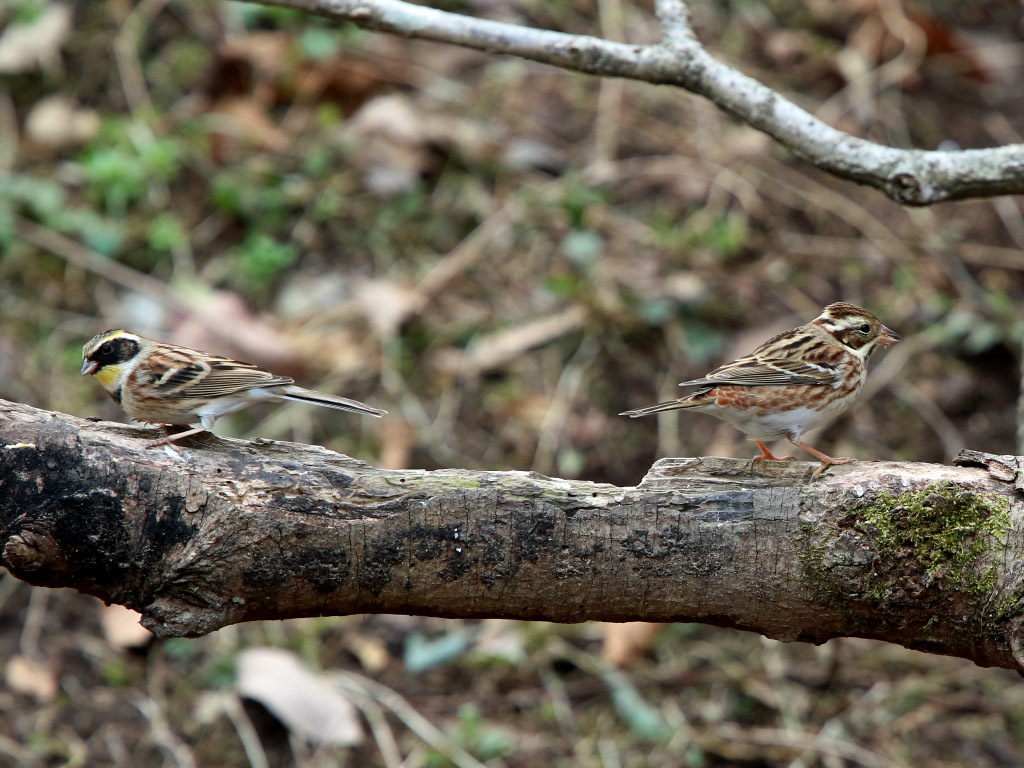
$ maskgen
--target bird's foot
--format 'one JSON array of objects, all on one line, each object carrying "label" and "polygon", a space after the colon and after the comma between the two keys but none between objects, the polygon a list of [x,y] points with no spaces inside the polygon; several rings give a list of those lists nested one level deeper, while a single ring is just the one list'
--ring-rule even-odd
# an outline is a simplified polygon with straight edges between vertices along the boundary
[{"label": "bird's foot", "polygon": [[830,466],[847,464],[855,462],[856,458],[846,457],[831,457],[824,453],[813,448],[805,443],[800,442],[791,436],[786,436],[789,441],[816,458],[822,463],[812,472],[812,479],[816,478]]},{"label": "bird's foot", "polygon": [[[147,442],[143,447],[149,449],[163,446],[167,446],[181,439],[207,430],[202,427],[198,427],[171,434],[165,434],[165,436],[156,440]],[[167,432],[166,425],[163,431]]]},{"label": "bird's foot", "polygon": [[820,464],[812,473],[812,479],[817,477],[830,466],[848,464],[857,461],[857,459],[849,457],[829,457],[822,454],[823,457]]},{"label": "bird's foot", "polygon": [[756,462],[767,461],[791,461],[795,458],[791,456],[778,457],[771,453],[765,445],[759,441],[755,441],[755,443],[763,453],[756,456],[751,459],[747,467],[748,471],[752,471]]}]

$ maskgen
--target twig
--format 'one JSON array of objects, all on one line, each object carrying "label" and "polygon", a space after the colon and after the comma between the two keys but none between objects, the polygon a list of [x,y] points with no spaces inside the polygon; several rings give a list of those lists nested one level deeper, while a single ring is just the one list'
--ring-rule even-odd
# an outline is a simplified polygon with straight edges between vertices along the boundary
[{"label": "twig", "polygon": [[148,296],[164,306],[187,311],[186,303],[175,290],[161,281],[110,259],[53,230],[37,225],[26,219],[17,217],[14,223],[15,235],[44,250],[50,251],[78,267],[132,291]]},{"label": "twig", "polygon": [[[595,162],[614,160],[618,139],[619,119],[625,82],[619,79],[604,79],[600,84],[594,134],[593,158]],[[614,39],[622,39],[624,35],[623,26],[623,14],[621,0],[599,0],[598,7],[601,30],[604,36]]]},{"label": "twig", "polygon": [[688,44],[696,39],[689,21],[687,6],[680,0],[656,0],[655,7],[656,15],[662,26],[664,43],[671,46],[681,47]]},{"label": "twig", "polygon": [[368,678],[347,671],[335,672],[333,676],[340,688],[346,692],[355,691],[371,698],[389,710],[420,738],[434,749],[440,752],[460,768],[486,768],[483,764],[463,749],[408,703],[406,699],[392,689]]},{"label": "twig", "polygon": [[138,49],[143,36],[149,24],[169,0],[142,0],[125,18],[115,40],[114,47],[115,57],[121,77],[122,84],[130,111],[137,118],[142,111],[152,114],[153,108],[138,55]]},{"label": "twig", "polygon": [[19,137],[18,122],[14,104],[6,87],[0,86],[0,137],[4,137],[0,144],[0,173],[6,173],[10,171],[19,155]]},{"label": "twig", "polygon": [[7,755],[14,759],[16,765],[26,768],[37,765],[42,765],[44,758],[37,752],[21,745],[18,741],[0,733],[0,755]]},{"label": "twig", "polygon": [[582,327],[588,318],[588,309],[578,305],[571,305],[562,311],[531,320],[510,328],[476,336],[461,357],[458,372],[463,377],[472,377],[489,370],[499,367],[530,349],[549,343]]},{"label": "twig", "polygon": [[673,85],[705,97],[724,110],[769,135],[809,162],[835,175],[879,189],[894,200],[909,205],[927,205],[946,200],[1024,192],[1024,144],[958,151],[933,151],[898,149],[868,141],[835,129],[765,85],[712,57],[692,33],[682,1],[662,0],[656,8],[664,30],[664,41],[649,45],[635,45],[481,19],[395,0],[256,0],[263,4],[295,8],[374,30],[458,45],[495,54],[511,55],[583,73]]},{"label": "twig", "polygon": [[343,688],[344,694],[366,717],[386,768],[401,768],[403,760],[393,732],[384,714],[382,707],[368,694],[354,685],[346,687],[338,685]]},{"label": "twig", "polygon": [[[1024,365],[1021,368],[1021,393],[1018,398],[1017,423],[1017,447],[1018,453],[1024,454]],[[1022,340],[1021,347],[1022,359],[1024,359],[1024,340]]]},{"label": "twig", "polygon": [[555,462],[556,455],[563,429],[567,422],[570,411],[581,390],[598,349],[598,344],[593,336],[587,335],[581,342],[577,350],[569,361],[565,364],[541,422],[533,462],[533,470],[544,473],[556,471]]},{"label": "twig", "polygon": [[45,621],[47,607],[51,593],[47,591],[32,590],[29,597],[29,605],[19,642],[19,649],[25,657],[38,661],[44,657],[39,646],[39,641]]},{"label": "twig", "polygon": [[[846,259],[857,255],[858,251],[863,248],[863,240],[853,237],[814,235],[792,231],[780,231],[778,235],[780,244],[788,253],[812,256],[816,258],[831,257]],[[1020,249],[997,246],[982,243],[962,242],[949,245],[952,255],[965,263],[977,265],[1024,271],[1024,259]],[[899,247],[898,238],[888,239],[879,235],[871,239],[876,247],[883,248],[883,253],[889,253],[890,246]]]},{"label": "twig", "polygon": [[[715,736],[722,741],[733,743],[744,743],[758,747],[775,746],[813,752],[822,755],[834,755],[867,768],[892,768],[899,765],[876,753],[852,743],[814,733],[789,731],[773,728],[741,728],[733,726],[721,726],[715,730]],[[701,742],[708,743],[705,738]]]},{"label": "twig", "polygon": [[198,768],[190,749],[173,731],[162,706],[149,696],[142,696],[135,702],[136,706],[149,722],[149,729],[153,739],[175,763],[180,768]]},{"label": "twig", "polygon": [[232,723],[234,727],[249,761],[250,768],[269,768],[270,765],[256,729],[237,694],[224,694],[221,704],[225,713]]}]

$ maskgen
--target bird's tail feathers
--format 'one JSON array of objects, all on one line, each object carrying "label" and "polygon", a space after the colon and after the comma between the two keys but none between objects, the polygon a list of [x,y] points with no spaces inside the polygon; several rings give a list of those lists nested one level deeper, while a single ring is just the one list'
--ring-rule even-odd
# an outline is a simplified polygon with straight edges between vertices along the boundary
[{"label": "bird's tail feathers", "polygon": [[694,407],[700,404],[685,399],[675,400],[664,402],[641,408],[620,413],[618,414],[635,418],[664,411]]},{"label": "bird's tail feathers", "polygon": [[385,410],[371,407],[361,402],[339,396],[323,393],[294,386],[288,386],[273,391],[277,396],[283,399],[326,407],[344,411],[369,415],[379,418],[387,413]]}]

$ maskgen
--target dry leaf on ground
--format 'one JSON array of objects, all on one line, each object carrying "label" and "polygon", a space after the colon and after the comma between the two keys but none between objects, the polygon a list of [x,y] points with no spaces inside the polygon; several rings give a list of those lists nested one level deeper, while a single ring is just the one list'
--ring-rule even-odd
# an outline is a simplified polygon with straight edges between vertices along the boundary
[{"label": "dry leaf on ground", "polygon": [[49,664],[31,659],[21,654],[15,654],[8,661],[5,667],[5,675],[7,686],[12,690],[23,694],[32,696],[40,703],[52,702],[58,693],[58,687],[56,670]]},{"label": "dry leaf on ground", "polygon": [[84,143],[94,138],[100,129],[101,119],[98,112],[90,108],[79,107],[72,99],[60,94],[55,94],[37,102],[27,116],[25,123],[25,136],[27,140],[50,147],[58,148],[70,144]]},{"label": "dry leaf on ground", "polygon": [[318,744],[337,746],[354,746],[363,742],[364,734],[356,707],[331,684],[306,669],[295,654],[287,650],[253,646],[238,655],[236,688],[240,696],[260,702],[292,732]]},{"label": "dry leaf on ground", "polygon": [[30,71],[38,67],[49,66],[56,62],[61,48],[71,28],[72,14],[71,8],[63,4],[55,3],[45,8],[35,19],[27,23],[10,24],[0,36],[0,73],[11,74]]},{"label": "dry leaf on ground", "polygon": [[138,612],[118,604],[101,605],[100,604],[100,621],[104,637],[112,645],[123,650],[142,647],[149,643],[153,637],[152,633],[139,623],[141,616]]},{"label": "dry leaf on ground", "polygon": [[602,658],[615,668],[624,668],[632,666],[642,660],[654,637],[663,625],[654,623],[640,622],[627,622],[625,623],[603,623],[604,635],[602,650]]}]

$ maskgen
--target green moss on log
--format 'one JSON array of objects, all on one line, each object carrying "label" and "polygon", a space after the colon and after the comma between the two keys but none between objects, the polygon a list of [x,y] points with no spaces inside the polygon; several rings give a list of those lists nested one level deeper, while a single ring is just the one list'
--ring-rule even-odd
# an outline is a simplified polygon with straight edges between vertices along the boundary
[{"label": "green moss on log", "polygon": [[800,547],[804,583],[826,605],[847,615],[852,630],[857,631],[868,615],[878,631],[885,623],[904,627],[908,622],[926,627],[941,621],[956,626],[971,637],[989,636],[1019,603],[1007,599],[1004,606],[992,606],[979,625],[977,606],[996,597],[997,565],[1003,558],[1010,525],[1010,504],[1006,497],[966,492],[954,483],[939,483],[895,495],[883,492],[834,519],[803,524]]},{"label": "green moss on log", "polygon": [[903,493],[895,497],[887,493],[878,494],[870,504],[848,512],[846,516],[854,518],[853,527],[868,538],[875,553],[875,567],[867,583],[866,597],[883,600],[892,595],[894,574],[885,561],[911,560],[926,575],[928,583],[942,582],[946,589],[974,597],[990,595],[995,586],[996,558],[985,556],[1003,547],[1009,528],[1009,504],[1006,498],[967,493],[954,484],[932,484],[919,491]]}]

